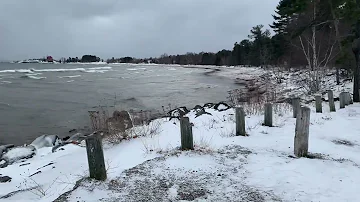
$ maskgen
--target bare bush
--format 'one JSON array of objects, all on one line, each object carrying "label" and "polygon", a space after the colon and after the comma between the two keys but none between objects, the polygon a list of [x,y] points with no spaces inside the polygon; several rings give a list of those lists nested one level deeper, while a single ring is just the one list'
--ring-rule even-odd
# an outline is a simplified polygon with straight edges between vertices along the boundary
[{"label": "bare bush", "polygon": [[232,137],[236,136],[235,131],[235,130],[233,127],[232,129],[228,129],[222,130],[219,132],[219,135],[224,138],[228,137]]},{"label": "bare bush", "polygon": [[99,105],[98,110],[92,111],[88,111],[89,113],[91,125],[93,132],[100,131],[102,131],[106,133],[109,133],[109,126],[107,121],[109,118],[109,112],[106,107],[100,106]]},{"label": "bare bush", "polygon": [[21,188],[21,186],[24,186],[26,191],[27,190],[29,191],[33,194],[39,197],[40,198],[45,197],[48,193],[49,195],[49,191],[53,186],[55,182],[56,182],[59,177],[58,177],[52,181],[52,182],[49,186],[45,187],[42,185],[41,185],[28,173],[29,175],[26,176],[19,174],[24,177],[24,182],[19,184],[21,185],[17,188]]},{"label": "bare bush", "polygon": [[209,137],[205,135],[202,135],[199,140],[195,141],[194,142],[195,147],[196,147],[200,149],[209,149],[211,148],[213,136]]},{"label": "bare bush", "polygon": [[272,67],[272,69],[271,70],[275,78],[277,84],[282,84],[284,79],[283,74],[283,68],[281,67]]},{"label": "bare bush", "polygon": [[262,89],[257,89],[250,92],[245,90],[246,89],[235,89],[237,90],[228,91],[228,98],[227,96],[228,101],[231,107],[247,105],[245,104],[251,105],[255,103],[257,104],[261,103],[272,102],[276,102],[277,100],[277,95],[276,91],[272,90],[271,91],[266,89],[264,93]]},{"label": "bare bush", "polygon": [[133,139],[141,137],[148,137],[152,138],[158,135],[162,132],[161,126],[164,120],[160,119],[156,119],[147,124],[136,126],[132,128],[127,129],[127,130],[122,132],[112,133],[106,136],[106,141],[112,144],[117,144],[124,140]]},{"label": "bare bush", "polygon": [[273,111],[275,115],[279,116],[283,116],[288,113],[292,112],[293,108],[291,104],[287,103],[276,103],[274,104],[273,105]]},{"label": "bare bush", "polygon": [[150,137],[152,138],[157,135],[161,133],[162,130],[161,129],[162,121],[164,120],[158,119],[149,123],[141,126],[134,127],[126,131],[131,138],[144,137]]},{"label": "bare bush", "polygon": [[317,69],[316,70],[312,70],[308,69],[295,74],[297,78],[298,83],[296,84],[303,88],[305,93],[310,94],[314,93],[319,91],[325,87],[324,85],[325,83],[323,82],[329,70],[327,68],[323,67],[317,67]]}]

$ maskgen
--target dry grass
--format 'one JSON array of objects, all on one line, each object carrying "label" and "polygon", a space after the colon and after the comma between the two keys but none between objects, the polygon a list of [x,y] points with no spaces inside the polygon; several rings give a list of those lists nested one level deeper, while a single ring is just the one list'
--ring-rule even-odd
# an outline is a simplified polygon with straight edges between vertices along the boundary
[{"label": "dry grass", "polygon": [[236,128],[229,129],[223,128],[225,129],[220,130],[219,135],[224,138],[232,137],[236,136],[235,129]]},{"label": "dry grass", "polygon": [[58,179],[60,177],[55,178],[51,183],[50,185],[46,186],[46,187],[41,185],[30,175],[29,170],[27,174],[28,175],[20,175],[24,177],[24,180],[22,184],[21,182],[18,188],[22,189],[27,190],[40,198],[44,197],[49,194],[49,191],[53,186]]},{"label": "dry grass", "polygon": [[110,116],[109,115],[109,110],[106,108],[108,107],[99,106],[97,110],[91,111],[87,111],[89,112],[90,120],[91,127],[93,132],[100,131],[102,131],[106,133],[109,133],[109,126],[107,122]]},{"label": "dry grass", "polygon": [[137,126],[127,130],[128,136],[131,138],[144,137],[148,137],[152,138],[162,132],[161,127],[162,124],[164,120],[160,119],[156,119],[158,120],[154,120],[147,124],[145,124],[141,126]]},{"label": "dry grass", "polygon": [[152,138],[158,135],[162,132],[161,126],[164,120],[160,119],[156,119],[158,120],[154,120],[149,123],[145,123],[142,125],[136,126],[127,130],[123,132],[111,133],[110,134],[106,136],[105,141],[111,144],[118,144],[122,141],[124,140],[135,139],[141,137],[148,137]]},{"label": "dry grass", "polygon": [[194,141],[194,147],[195,149],[206,150],[211,150],[212,146],[212,142],[213,136],[209,136],[209,137],[205,135],[201,135],[201,137],[197,140]]}]

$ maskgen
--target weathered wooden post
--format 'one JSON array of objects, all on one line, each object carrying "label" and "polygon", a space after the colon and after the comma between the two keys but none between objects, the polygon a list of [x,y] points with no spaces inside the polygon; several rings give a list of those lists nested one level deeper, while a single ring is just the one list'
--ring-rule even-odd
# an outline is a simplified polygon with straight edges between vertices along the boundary
[{"label": "weathered wooden post", "polygon": [[294,142],[294,152],[295,156],[300,157],[306,157],[308,154],[309,131],[310,119],[310,108],[306,107],[301,107],[298,114],[296,121],[295,135]]},{"label": "weathered wooden post", "polygon": [[345,108],[346,96],[345,92],[342,92],[339,94],[340,108],[341,109]]},{"label": "weathered wooden post", "polygon": [[347,106],[351,104],[351,96],[349,92],[346,92],[346,104]]},{"label": "weathered wooden post", "polygon": [[322,113],[322,99],[320,95],[316,95],[318,96],[315,96],[316,109],[316,113]]},{"label": "weathered wooden post", "polygon": [[181,139],[181,149],[184,150],[193,150],[194,148],[193,144],[193,140],[192,127],[188,117],[182,117],[180,120]]},{"label": "weathered wooden post", "polygon": [[350,103],[348,104],[353,104],[353,100],[350,93],[349,92],[349,97]]},{"label": "weathered wooden post", "polygon": [[264,125],[270,127],[274,126],[273,125],[273,107],[271,103],[266,103],[265,106],[264,121]]},{"label": "weathered wooden post", "polygon": [[90,177],[91,178],[104,181],[107,177],[104,159],[102,144],[101,135],[95,132],[87,137],[85,141],[86,141],[86,146],[88,162],[89,167]]},{"label": "weathered wooden post", "polygon": [[294,98],[292,99],[293,113],[293,118],[296,118],[297,116],[297,114],[300,109],[300,98]]},{"label": "weathered wooden post", "polygon": [[237,106],[235,115],[236,117],[236,136],[246,136],[245,125],[245,113],[242,107],[238,107]]},{"label": "weathered wooden post", "polygon": [[351,105],[350,104],[350,94],[348,92],[344,92],[345,96],[344,94],[345,98],[345,106]]},{"label": "weathered wooden post", "polygon": [[328,90],[328,98],[330,110],[330,112],[336,112],[335,104],[334,103],[334,99],[333,92],[332,90]]}]

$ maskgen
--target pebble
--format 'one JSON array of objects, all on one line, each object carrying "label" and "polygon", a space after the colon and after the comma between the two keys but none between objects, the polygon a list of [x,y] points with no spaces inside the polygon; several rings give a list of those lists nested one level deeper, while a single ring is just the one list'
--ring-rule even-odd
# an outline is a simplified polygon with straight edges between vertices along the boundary
[{"label": "pebble", "polygon": [[8,176],[0,176],[0,183],[4,183],[9,182],[13,179],[12,178]]}]

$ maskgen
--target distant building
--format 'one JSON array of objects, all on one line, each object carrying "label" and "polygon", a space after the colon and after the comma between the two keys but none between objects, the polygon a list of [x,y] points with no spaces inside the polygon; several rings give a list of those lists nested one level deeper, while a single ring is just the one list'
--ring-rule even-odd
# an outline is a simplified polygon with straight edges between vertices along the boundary
[{"label": "distant building", "polygon": [[46,61],[49,62],[53,62],[54,61],[52,56],[47,56],[47,57]]}]

